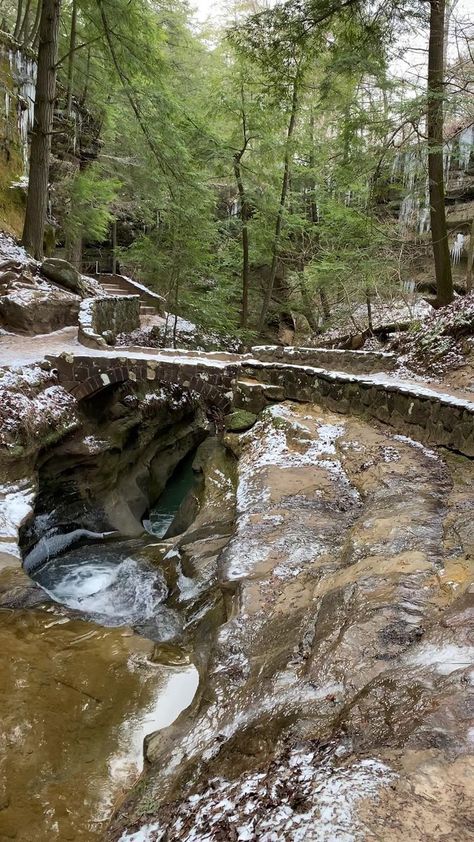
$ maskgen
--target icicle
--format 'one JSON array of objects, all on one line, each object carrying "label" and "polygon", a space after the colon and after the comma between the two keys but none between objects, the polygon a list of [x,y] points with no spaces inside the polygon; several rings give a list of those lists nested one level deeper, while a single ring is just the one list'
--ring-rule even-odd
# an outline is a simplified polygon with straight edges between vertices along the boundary
[{"label": "icicle", "polygon": [[20,49],[8,51],[9,63],[11,74],[16,90],[18,105],[17,118],[25,172],[28,167],[28,139],[29,133],[33,126],[35,93],[36,65],[34,61],[23,54]]},{"label": "icicle", "polygon": [[445,146],[444,155],[444,176],[445,184],[447,184],[449,179],[451,163],[452,151],[452,144],[448,142]]},{"label": "icicle", "polygon": [[450,251],[452,262],[455,265],[459,263],[460,261],[464,245],[465,235],[462,233],[457,233],[456,237],[451,247]]},{"label": "icicle", "polygon": [[421,209],[419,216],[419,225],[418,229],[419,231],[419,235],[422,236],[426,232],[430,231],[430,211],[429,206],[424,205],[426,206]]}]

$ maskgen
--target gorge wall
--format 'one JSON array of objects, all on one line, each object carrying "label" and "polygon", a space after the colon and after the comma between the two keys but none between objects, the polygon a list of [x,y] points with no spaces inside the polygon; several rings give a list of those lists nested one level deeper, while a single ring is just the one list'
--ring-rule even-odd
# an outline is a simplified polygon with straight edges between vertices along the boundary
[{"label": "gorge wall", "polygon": [[28,134],[33,125],[36,67],[33,55],[21,49],[7,34],[0,32],[0,85],[3,95],[0,94],[0,228],[16,236],[21,233],[23,214],[23,187],[27,176],[28,158]]}]

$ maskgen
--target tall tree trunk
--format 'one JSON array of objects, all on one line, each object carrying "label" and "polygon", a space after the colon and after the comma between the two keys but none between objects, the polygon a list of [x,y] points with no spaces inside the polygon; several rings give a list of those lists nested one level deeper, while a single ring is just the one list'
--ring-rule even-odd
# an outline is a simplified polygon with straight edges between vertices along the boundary
[{"label": "tall tree trunk", "polygon": [[368,325],[368,329],[371,335],[373,332],[372,309],[371,293],[369,288],[366,288],[366,303],[367,311]]},{"label": "tall tree trunk", "polygon": [[449,42],[450,22],[455,9],[458,4],[458,0],[447,0],[446,3],[445,14],[444,29],[443,34],[444,38],[443,51],[443,62],[444,74],[446,75],[448,61],[447,60],[447,54]]},{"label": "tall tree trunk", "polygon": [[313,109],[311,106],[310,115],[310,142],[309,165],[311,170],[310,183],[310,220],[313,225],[316,225],[318,221],[318,213],[316,199],[316,181],[314,175],[315,160],[314,147],[314,142],[315,122]]},{"label": "tall tree trunk", "polygon": [[305,281],[304,272],[300,271],[298,274],[301,297],[304,309],[304,313],[310,326],[314,333],[319,333],[320,331],[318,322],[315,316],[311,299]]},{"label": "tall tree trunk", "polygon": [[66,258],[80,273],[82,270],[82,238],[80,233],[73,238],[67,241],[66,246]]},{"label": "tall tree trunk", "polygon": [[115,218],[112,223],[112,274],[117,274],[117,223]]},{"label": "tall tree trunk", "polygon": [[234,173],[238,190],[240,202],[242,257],[242,304],[240,322],[241,327],[246,328],[248,323],[248,306],[250,265],[249,256],[249,238],[248,223],[250,216],[250,208],[244,186],[242,177],[241,162],[247,148],[249,140],[247,132],[247,121],[244,84],[241,79],[240,90],[243,144],[241,149],[234,155],[233,162]]},{"label": "tall tree trunk", "polygon": [[277,271],[281,233],[290,175],[291,145],[293,133],[295,127],[298,105],[299,83],[299,73],[297,72],[293,81],[292,100],[289,123],[288,125],[284,159],[284,169],[280,199],[275,226],[272,251],[272,262],[259,320],[258,328],[260,332],[263,330],[270,304]]},{"label": "tall tree trunk", "polygon": [[31,0],[27,0],[22,23],[18,36],[18,40],[24,45],[26,45],[29,28],[29,20],[30,16]]},{"label": "tall tree trunk", "polygon": [[249,236],[248,229],[249,209],[241,171],[241,159],[246,147],[234,156],[234,161],[233,166],[239,195],[241,210],[241,232],[242,254],[242,292],[241,327],[246,328],[248,321],[248,309],[249,275],[250,268],[249,257]]},{"label": "tall tree trunk", "polygon": [[72,6],[71,27],[70,32],[69,49],[68,62],[67,79],[66,106],[67,114],[71,115],[72,105],[74,71],[77,25],[77,0],[73,0]]},{"label": "tall tree trunk", "polygon": [[56,86],[56,66],[60,8],[61,0],[42,0],[42,7],[40,24],[36,90],[33,132],[30,159],[29,182],[23,237],[23,245],[37,260],[43,257],[43,239],[47,208],[51,137]]},{"label": "tall tree trunk", "polygon": [[23,18],[23,0],[19,0],[18,2],[16,18],[15,26],[13,32],[13,39],[18,40]]},{"label": "tall tree trunk", "polygon": [[445,0],[430,0],[430,25],[428,59],[428,81],[427,124],[428,146],[428,167],[430,202],[430,215],[438,304],[443,305],[450,303],[453,299],[453,288],[445,210],[443,159],[443,106],[444,84],[444,56],[443,52],[444,32]]},{"label": "tall tree trunk", "polygon": [[37,5],[34,22],[28,35],[28,42],[31,49],[37,49],[37,42],[39,31],[41,12],[41,0],[38,0]]},{"label": "tall tree trunk", "polygon": [[89,45],[87,53],[87,58],[85,78],[83,91],[81,97],[81,102],[83,106],[86,103],[88,95],[88,88],[90,75],[91,57],[91,48]]},{"label": "tall tree trunk", "polygon": [[326,291],[321,285],[319,288],[319,295],[324,318],[326,321],[330,319],[331,313],[328,297]]}]

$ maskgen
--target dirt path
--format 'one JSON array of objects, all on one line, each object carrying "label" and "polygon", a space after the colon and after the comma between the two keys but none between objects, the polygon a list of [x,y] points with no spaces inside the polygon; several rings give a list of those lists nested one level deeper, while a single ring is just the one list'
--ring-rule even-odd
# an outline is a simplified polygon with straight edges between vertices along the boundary
[{"label": "dirt path", "polygon": [[16,367],[30,364],[41,361],[47,354],[58,354],[64,351],[71,351],[75,353],[81,353],[88,350],[78,343],[76,326],[70,326],[51,333],[33,336],[26,336],[15,334],[0,335],[0,366],[9,366]]}]

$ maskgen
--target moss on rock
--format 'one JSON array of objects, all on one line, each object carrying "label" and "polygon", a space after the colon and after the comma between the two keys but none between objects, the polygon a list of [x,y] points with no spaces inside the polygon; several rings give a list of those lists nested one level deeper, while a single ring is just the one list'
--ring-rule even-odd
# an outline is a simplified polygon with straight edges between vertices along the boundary
[{"label": "moss on rock", "polygon": [[246,410],[240,409],[228,414],[225,418],[225,427],[228,432],[233,432],[237,433],[246,431],[254,425],[257,419],[257,415]]}]

